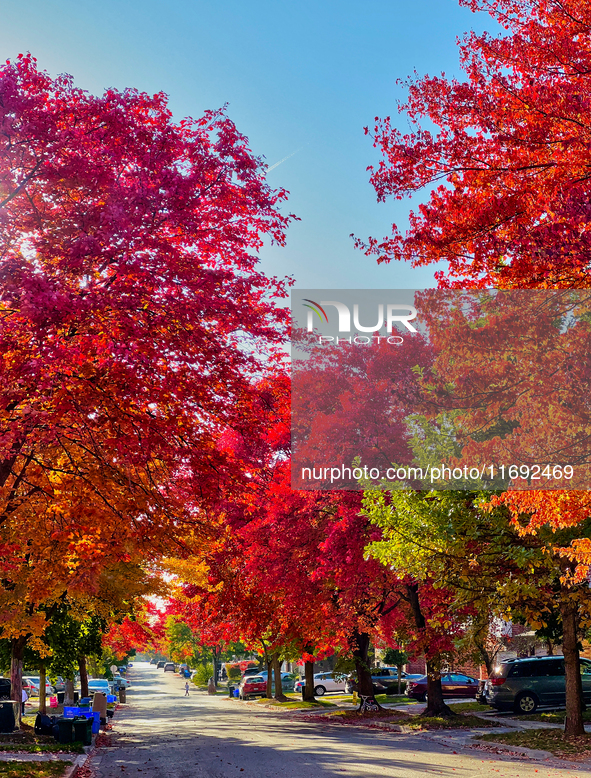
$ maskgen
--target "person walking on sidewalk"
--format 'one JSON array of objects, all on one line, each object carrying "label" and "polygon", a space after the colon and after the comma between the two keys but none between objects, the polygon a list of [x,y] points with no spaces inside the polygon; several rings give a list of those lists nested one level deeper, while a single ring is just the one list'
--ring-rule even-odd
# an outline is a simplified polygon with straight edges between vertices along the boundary
[{"label": "person walking on sidewalk", "polygon": [[25,705],[29,698],[27,691],[23,688],[22,687],[21,704],[21,716],[24,717],[25,715]]},{"label": "person walking on sidewalk", "polygon": [[185,697],[188,697],[189,695],[189,685],[188,681],[186,681],[185,686]]}]

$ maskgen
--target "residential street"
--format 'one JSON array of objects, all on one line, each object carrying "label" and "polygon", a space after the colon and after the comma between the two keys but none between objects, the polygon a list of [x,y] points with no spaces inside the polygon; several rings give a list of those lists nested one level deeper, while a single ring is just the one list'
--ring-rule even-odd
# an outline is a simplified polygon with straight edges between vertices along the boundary
[{"label": "residential street", "polygon": [[591,775],[591,769],[551,767],[548,763],[502,757],[474,749],[462,749],[461,741],[466,735],[436,733],[418,734],[386,733],[345,726],[295,720],[286,715],[191,690],[191,696],[184,699],[184,680],[144,663],[136,663],[129,673],[132,684],[127,705],[115,715],[111,748],[101,748],[91,761],[98,778],[140,775],[144,778],[225,778],[243,773],[246,778],[326,778],[330,776],[412,778],[437,775],[487,778],[491,776],[515,776],[521,778],[581,778]]}]

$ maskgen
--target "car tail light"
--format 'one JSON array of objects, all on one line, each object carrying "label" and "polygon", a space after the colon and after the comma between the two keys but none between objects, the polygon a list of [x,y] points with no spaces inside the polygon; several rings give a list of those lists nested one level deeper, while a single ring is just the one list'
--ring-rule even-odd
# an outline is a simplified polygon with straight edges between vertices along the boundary
[{"label": "car tail light", "polygon": [[502,677],[500,678],[491,678],[490,681],[493,687],[494,686],[500,686],[504,684],[506,680],[506,678]]}]

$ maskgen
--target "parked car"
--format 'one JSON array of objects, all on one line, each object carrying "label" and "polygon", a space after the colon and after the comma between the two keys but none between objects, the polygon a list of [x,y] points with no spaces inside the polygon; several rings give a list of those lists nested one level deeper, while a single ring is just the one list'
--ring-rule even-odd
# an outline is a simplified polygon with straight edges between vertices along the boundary
[{"label": "parked car", "polygon": [[[29,697],[35,696],[39,696],[40,682],[40,677],[29,677],[23,677],[22,682],[22,687],[27,693]],[[55,689],[50,683],[46,682],[46,686],[45,691],[46,695],[52,695],[55,693]]]},{"label": "parked car", "polygon": [[112,687],[116,689],[123,688],[127,689],[132,684],[129,680],[120,675],[116,675],[118,676],[114,676],[111,682]]},{"label": "parked car", "polygon": [[119,666],[117,669],[119,675],[124,676],[125,676],[127,671],[127,667],[125,666]]},{"label": "parked car", "polygon": [[[564,656],[553,656],[551,657],[536,657],[506,660],[495,667],[485,685],[484,694],[487,703],[498,710],[512,710],[524,714],[535,712],[539,706],[565,707],[566,701]],[[580,666],[584,700],[586,704],[591,704],[591,661],[581,657]]]},{"label": "parked car", "polygon": [[260,668],[254,668],[250,667],[252,668],[247,668],[242,675],[242,677],[249,676],[254,676],[262,674],[266,677],[267,673],[268,672],[264,671]]},{"label": "parked car", "polygon": [[163,669],[166,663],[163,661],[159,661],[157,664],[157,669]]},{"label": "parked car", "polygon": [[61,692],[65,691],[65,680],[62,676],[58,676],[52,681],[52,685],[54,686],[56,692]]},{"label": "parked car", "polygon": [[88,678],[88,687],[89,693],[102,692],[106,694],[111,694],[111,687],[109,681],[105,678]]},{"label": "parked car", "polygon": [[[463,698],[470,697],[475,698],[478,690],[478,681],[471,677],[461,673],[443,673],[441,677],[443,696],[444,698],[457,697]],[[427,694],[427,676],[425,675],[418,679],[407,682],[407,686],[406,695],[420,702],[425,702]]]},{"label": "parked car", "polygon": [[[287,691],[292,692],[294,687],[294,678],[293,674],[285,672],[281,672],[282,687],[282,691]],[[268,675],[267,671],[263,671],[258,674],[266,680]]]},{"label": "parked car", "polygon": [[[371,670],[371,675],[374,694],[396,694],[398,691],[398,669],[395,667],[382,667]],[[405,691],[408,680],[418,680],[424,676],[420,674],[411,674],[401,671],[401,691]],[[347,679],[346,688],[347,693],[351,693],[358,690],[357,679],[352,675]]]},{"label": "parked car", "polygon": [[9,700],[11,697],[11,680],[0,676],[0,700]]},{"label": "parked car", "polygon": [[176,670],[175,664],[171,662],[169,662],[164,664],[163,669],[164,672],[173,672],[173,674]]},{"label": "parked car", "polygon": [[246,675],[242,677],[239,686],[239,698],[242,700],[247,699],[250,697],[258,696],[265,697],[267,690],[267,679],[261,675],[249,676]]},{"label": "parked car", "polygon": [[[347,677],[341,674],[330,672],[314,673],[314,692],[315,696],[322,696],[328,692],[342,692],[346,691]],[[305,679],[298,679],[294,685],[294,692],[301,692],[302,688],[305,684]]]}]

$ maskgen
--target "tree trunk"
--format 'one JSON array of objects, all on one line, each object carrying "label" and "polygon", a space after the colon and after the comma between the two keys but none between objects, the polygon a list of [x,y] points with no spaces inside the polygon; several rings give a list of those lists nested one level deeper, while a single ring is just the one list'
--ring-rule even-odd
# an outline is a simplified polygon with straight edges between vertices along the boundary
[{"label": "tree trunk", "polygon": [[15,724],[17,728],[20,728],[21,718],[22,692],[22,666],[23,654],[27,639],[26,635],[11,640],[11,699],[18,701],[18,715]]},{"label": "tree trunk", "polygon": [[88,674],[85,655],[78,658],[78,663],[80,676],[81,692],[81,697],[89,697],[88,682]]},{"label": "tree trunk", "polygon": [[273,695],[272,693],[273,677],[272,675],[273,671],[272,657],[266,657],[267,682],[266,697],[268,699],[272,699]]},{"label": "tree trunk", "polygon": [[[426,716],[450,717],[456,715],[444,702],[441,683],[440,666],[440,661],[439,657],[434,657],[427,661],[427,707],[421,715]],[[416,628],[420,631],[424,631],[426,626],[425,618],[420,607],[420,602],[418,593],[419,589],[418,583],[406,584],[407,598],[412,610]]]},{"label": "tree trunk", "polygon": [[74,683],[73,679],[65,679],[65,689],[64,706],[73,706],[74,702]]},{"label": "tree trunk", "polygon": [[444,701],[441,682],[440,664],[438,660],[429,660],[427,663],[427,706],[421,715],[429,717],[433,716],[442,717],[450,717],[456,715]]},{"label": "tree trunk", "polygon": [[274,697],[277,701],[287,701],[288,698],[284,694],[282,689],[281,674],[281,663],[279,659],[279,654],[275,652],[272,657],[272,663],[274,675],[275,692]]},{"label": "tree trunk", "polygon": [[582,681],[580,672],[578,638],[578,611],[577,604],[570,599],[565,599],[561,602],[560,609],[563,626],[563,649],[565,668],[566,697],[565,736],[578,736],[584,734],[584,726],[582,714],[583,705]]},{"label": "tree trunk", "polygon": [[213,664],[213,677],[214,685],[217,690],[218,682],[218,669],[219,671],[218,663],[219,665],[218,658],[219,660],[218,653],[218,647],[214,647],[212,650]]},{"label": "tree trunk", "polygon": [[39,685],[39,713],[45,715],[47,712],[46,687],[46,668],[44,663],[41,663],[39,667],[40,684]]},{"label": "tree trunk", "polygon": [[355,663],[357,678],[358,691],[360,698],[359,712],[370,712],[382,709],[375,698],[368,659],[368,653],[370,638],[368,633],[361,633],[355,630],[353,637],[353,655]]},{"label": "tree trunk", "polygon": [[314,687],[314,663],[312,662],[306,661],[304,666],[305,688],[304,700],[306,701],[315,702]]},{"label": "tree trunk", "polygon": [[549,637],[546,641],[547,654],[548,656],[552,656],[554,655],[553,648],[553,643],[552,641]]}]

